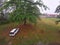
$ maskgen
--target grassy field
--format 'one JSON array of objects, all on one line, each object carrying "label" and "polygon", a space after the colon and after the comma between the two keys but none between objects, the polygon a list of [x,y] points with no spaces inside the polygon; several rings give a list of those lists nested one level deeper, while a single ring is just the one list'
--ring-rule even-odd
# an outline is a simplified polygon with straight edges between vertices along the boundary
[{"label": "grassy field", "polygon": [[[60,22],[57,26],[55,23],[56,20],[60,20],[59,19],[53,18],[42,18],[41,22],[40,20],[37,20],[38,24],[37,22],[36,26],[34,25],[30,26],[32,25],[26,25],[25,27],[23,26],[20,30],[22,31],[18,31],[20,32],[14,37],[9,37],[9,35],[8,35],[10,30],[18,25],[17,23],[12,23],[1,25],[0,26],[0,45],[2,45],[9,44],[10,41],[12,44],[13,45],[32,45],[38,43],[40,41],[44,43],[51,42],[59,42],[60,44]],[[3,44],[3,43],[4,43],[5,44]]]}]

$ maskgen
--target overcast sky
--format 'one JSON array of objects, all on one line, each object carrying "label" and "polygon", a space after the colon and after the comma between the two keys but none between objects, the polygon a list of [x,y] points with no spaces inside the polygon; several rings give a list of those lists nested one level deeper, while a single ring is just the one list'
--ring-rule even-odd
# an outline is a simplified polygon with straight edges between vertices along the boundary
[{"label": "overcast sky", "polygon": [[60,3],[60,0],[43,0],[44,4],[48,6],[50,9],[51,10],[43,11],[45,13],[54,13],[54,12],[56,8]]}]

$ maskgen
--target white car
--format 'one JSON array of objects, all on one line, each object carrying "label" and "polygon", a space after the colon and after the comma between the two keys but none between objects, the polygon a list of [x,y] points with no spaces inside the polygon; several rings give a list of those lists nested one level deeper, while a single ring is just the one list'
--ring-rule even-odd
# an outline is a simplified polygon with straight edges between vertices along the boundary
[{"label": "white car", "polygon": [[18,33],[19,29],[20,28],[15,28],[11,30],[9,34],[9,36],[14,36]]}]

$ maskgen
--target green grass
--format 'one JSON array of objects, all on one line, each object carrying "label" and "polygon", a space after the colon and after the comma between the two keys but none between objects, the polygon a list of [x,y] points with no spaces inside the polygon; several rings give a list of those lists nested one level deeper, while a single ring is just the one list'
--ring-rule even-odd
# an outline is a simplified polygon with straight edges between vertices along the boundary
[{"label": "green grass", "polygon": [[17,23],[10,23],[6,24],[3,25],[2,23],[0,26],[0,32],[5,30],[6,29],[10,26],[14,26],[13,27],[19,24]]},{"label": "green grass", "polygon": [[[57,26],[55,23],[56,20],[60,20],[59,19],[53,18],[42,18],[41,22],[39,19],[37,24],[37,26],[36,24],[34,31],[33,29],[29,29],[29,30],[25,32],[28,34],[23,34],[25,33],[21,32],[18,34],[17,35],[17,36],[12,39],[11,37],[7,36],[6,37],[5,35],[6,39],[10,40],[11,39],[13,43],[13,45],[30,45],[35,44],[40,41],[44,43],[49,42],[60,42],[60,33],[58,33],[58,30],[60,30],[60,22]],[[8,23],[10,24],[0,25],[0,33],[4,32],[5,29],[6,31],[7,27],[13,27],[14,27],[18,25],[18,23]],[[3,35],[0,34],[2,36],[3,38]],[[28,31],[31,30],[33,31]],[[15,26],[13,26],[13,25],[14,25]],[[42,33],[42,31],[43,31],[43,32]],[[19,35],[19,36],[18,37],[18,35]]]}]

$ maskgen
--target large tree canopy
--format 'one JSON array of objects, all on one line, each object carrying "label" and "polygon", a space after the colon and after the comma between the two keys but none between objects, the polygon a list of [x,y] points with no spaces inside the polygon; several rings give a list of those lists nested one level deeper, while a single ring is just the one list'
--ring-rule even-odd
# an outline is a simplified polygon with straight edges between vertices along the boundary
[{"label": "large tree canopy", "polygon": [[[57,18],[60,18],[60,6],[59,4],[56,8],[55,13],[59,13],[59,15],[57,15]],[[56,23],[57,25],[60,21],[60,20],[57,20]]]},{"label": "large tree canopy", "polygon": [[36,19],[41,17],[38,16],[41,14],[41,13],[38,7],[37,6],[38,4],[41,8],[42,6],[46,11],[47,7],[47,6],[44,5],[41,0],[36,0],[38,1],[34,2],[31,0],[11,0],[9,1],[4,3],[4,4],[0,9],[1,10],[6,9],[12,6],[16,6],[16,9],[11,13],[10,14],[10,18],[12,21],[23,22],[25,25],[27,21],[29,21],[35,23],[36,23]]},{"label": "large tree canopy", "polygon": [[56,17],[60,18],[60,5],[59,4],[56,8],[55,13],[59,13],[59,15]]},{"label": "large tree canopy", "polygon": [[55,11],[55,13],[60,13],[60,5],[58,5]]}]

